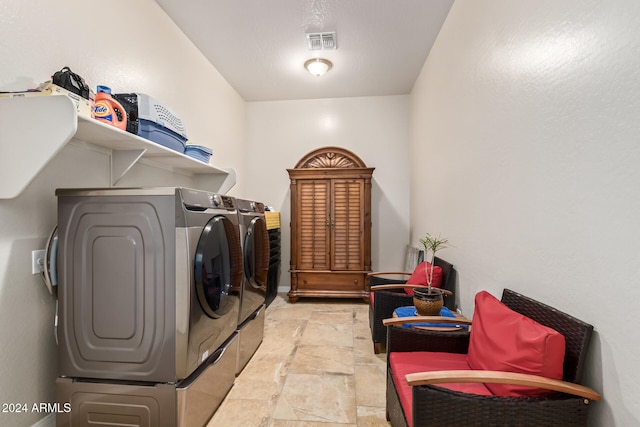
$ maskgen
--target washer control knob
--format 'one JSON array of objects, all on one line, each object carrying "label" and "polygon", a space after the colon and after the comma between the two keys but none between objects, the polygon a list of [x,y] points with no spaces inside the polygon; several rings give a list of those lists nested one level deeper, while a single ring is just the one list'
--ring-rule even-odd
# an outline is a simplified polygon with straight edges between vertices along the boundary
[{"label": "washer control knob", "polygon": [[216,194],[215,196],[214,194],[212,201],[213,207],[217,207],[221,206],[222,202],[220,195]]}]

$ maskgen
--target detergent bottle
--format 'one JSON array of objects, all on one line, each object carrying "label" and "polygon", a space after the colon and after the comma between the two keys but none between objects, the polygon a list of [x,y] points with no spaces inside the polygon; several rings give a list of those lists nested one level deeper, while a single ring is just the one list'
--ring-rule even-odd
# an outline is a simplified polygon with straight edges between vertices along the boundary
[{"label": "detergent bottle", "polygon": [[95,97],[94,110],[94,118],[105,123],[112,125],[122,130],[126,130],[127,120],[126,112],[122,105],[111,97],[111,89],[106,86],[97,86],[97,92]]}]

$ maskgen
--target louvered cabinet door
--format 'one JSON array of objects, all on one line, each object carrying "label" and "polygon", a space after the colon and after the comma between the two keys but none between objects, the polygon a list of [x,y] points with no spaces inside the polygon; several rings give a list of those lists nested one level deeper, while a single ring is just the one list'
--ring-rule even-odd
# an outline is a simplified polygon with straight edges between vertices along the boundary
[{"label": "louvered cabinet door", "polygon": [[330,249],[330,235],[329,231],[330,221],[330,180],[301,180],[298,184],[298,203],[297,210],[298,228],[297,232],[298,236],[298,268],[302,270],[331,270],[329,253]]},{"label": "louvered cabinet door", "polygon": [[330,219],[331,239],[331,270],[360,271],[364,269],[364,247],[363,242],[364,226],[364,206],[365,202],[364,191],[364,181],[359,179],[333,179],[332,184],[332,211]]}]

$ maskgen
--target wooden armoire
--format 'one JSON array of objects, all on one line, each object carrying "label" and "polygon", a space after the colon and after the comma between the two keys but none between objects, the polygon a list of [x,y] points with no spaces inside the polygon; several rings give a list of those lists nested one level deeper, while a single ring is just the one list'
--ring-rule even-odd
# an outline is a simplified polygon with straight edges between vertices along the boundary
[{"label": "wooden armoire", "polygon": [[337,147],[323,147],[307,154],[291,169],[287,169],[290,179],[291,217],[291,259],[290,264],[291,288],[288,294],[291,303],[302,297],[331,297],[362,298],[368,302],[367,275],[371,270],[371,181],[374,168],[368,168],[358,156],[348,150]]}]

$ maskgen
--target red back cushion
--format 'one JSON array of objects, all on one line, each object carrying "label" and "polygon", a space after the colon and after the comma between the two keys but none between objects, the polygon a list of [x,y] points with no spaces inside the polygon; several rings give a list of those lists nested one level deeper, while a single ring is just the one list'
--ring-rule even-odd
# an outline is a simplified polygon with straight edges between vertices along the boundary
[{"label": "red back cushion", "polygon": [[[510,309],[488,292],[482,291],[476,295],[474,312],[467,360],[471,369],[505,371],[538,375],[555,379],[562,379],[565,348],[565,340],[562,334]],[[541,389],[525,386],[502,384],[485,384],[497,396],[524,396],[545,393]]]},{"label": "red back cushion", "polygon": [[[406,283],[409,284],[427,286],[426,271],[424,270],[428,267],[430,272],[431,268],[431,264],[427,262],[422,262],[415,268],[412,274]],[[438,266],[434,266],[433,271],[432,287],[436,288],[440,288],[442,284],[442,269]],[[404,288],[404,292],[412,296],[414,293],[412,288]]]}]

